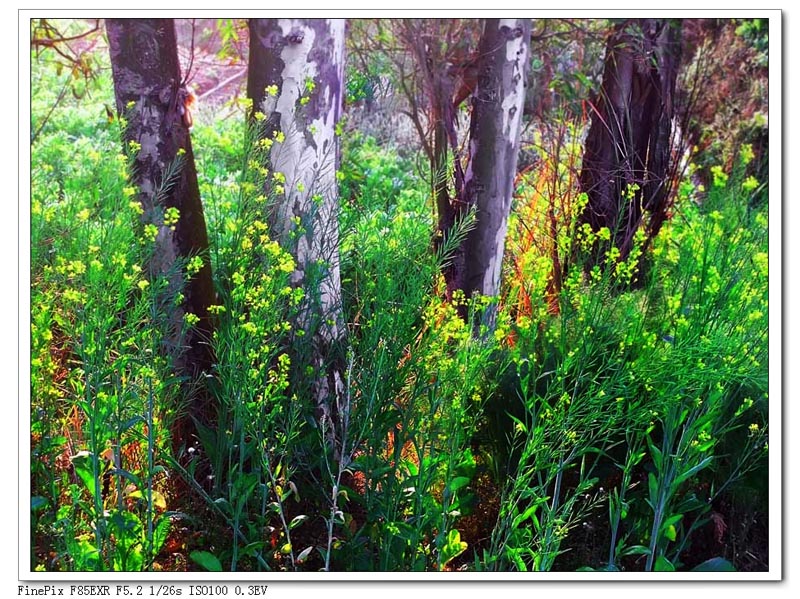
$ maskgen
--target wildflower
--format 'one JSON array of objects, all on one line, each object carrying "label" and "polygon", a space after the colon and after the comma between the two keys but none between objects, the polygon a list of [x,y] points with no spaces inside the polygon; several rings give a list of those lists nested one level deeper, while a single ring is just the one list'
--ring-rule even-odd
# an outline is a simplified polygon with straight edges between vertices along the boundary
[{"label": "wildflower", "polygon": [[727,183],[728,179],[728,175],[724,172],[722,166],[717,165],[710,168],[713,176],[713,183],[715,187],[724,187]]},{"label": "wildflower", "polygon": [[186,268],[188,275],[192,276],[198,273],[202,269],[203,265],[203,259],[199,256],[193,256],[189,261]]},{"label": "wildflower", "polygon": [[740,151],[740,158],[742,165],[746,165],[745,166],[751,162],[755,156],[752,145],[750,144],[742,144]]},{"label": "wildflower", "polygon": [[742,184],[742,188],[746,191],[752,191],[758,187],[759,183],[757,179],[753,176],[749,176]]},{"label": "wildflower", "polygon": [[174,231],[175,230],[175,226],[179,220],[180,216],[180,212],[178,208],[174,207],[170,207],[166,209],[164,216],[164,224],[169,227]]}]

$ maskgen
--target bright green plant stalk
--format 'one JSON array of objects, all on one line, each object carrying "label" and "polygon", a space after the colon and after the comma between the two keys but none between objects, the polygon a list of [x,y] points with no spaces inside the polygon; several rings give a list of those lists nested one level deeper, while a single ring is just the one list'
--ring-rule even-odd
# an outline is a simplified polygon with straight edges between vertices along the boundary
[{"label": "bright green plant stalk", "polygon": [[640,449],[643,443],[641,431],[632,431],[628,430],[625,435],[627,448],[625,463],[619,466],[622,471],[622,477],[619,487],[612,490],[609,494],[609,518],[611,529],[611,535],[607,568],[610,572],[617,569],[618,546],[617,541],[622,520],[627,518],[629,507],[627,500],[627,493],[630,487],[633,471],[638,465],[646,454]]}]

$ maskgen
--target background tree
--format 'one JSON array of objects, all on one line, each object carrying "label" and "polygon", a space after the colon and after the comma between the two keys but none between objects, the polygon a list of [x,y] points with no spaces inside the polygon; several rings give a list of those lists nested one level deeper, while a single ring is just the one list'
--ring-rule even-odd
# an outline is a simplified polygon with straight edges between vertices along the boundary
[{"label": "background tree", "polygon": [[[127,122],[124,132],[124,141],[127,151],[134,145],[133,178],[139,189],[139,199],[144,209],[143,220],[158,227],[155,250],[149,265],[151,275],[170,273],[174,293],[183,292],[183,303],[172,310],[170,317],[171,329],[164,335],[169,351],[180,350],[176,368],[180,374],[194,378],[212,365],[208,342],[212,327],[207,308],[216,302],[208,254],[208,240],[202,204],[200,198],[189,130],[190,123],[186,106],[188,92],[181,77],[173,19],[107,19],[106,23],[117,107],[119,113]],[[186,271],[175,267],[190,258],[201,261],[199,269],[184,286]],[[192,313],[200,320],[184,334],[184,315]],[[179,218],[174,223],[166,214],[171,209],[179,210]]]},{"label": "background tree", "polygon": [[[526,81],[529,61],[531,24],[528,19],[486,19],[478,48],[477,70],[479,74],[472,98],[472,111],[470,129],[470,154],[464,178],[463,201],[460,206],[450,204],[444,209],[454,211],[475,205],[477,212],[476,224],[465,239],[453,264],[452,285],[461,289],[468,297],[476,293],[494,298],[499,292],[507,226],[517,169]],[[491,327],[494,321],[495,307],[491,308],[487,322]]]},{"label": "background tree", "polygon": [[[530,22],[526,20],[503,20],[491,19],[484,22],[430,21],[403,21],[399,26],[399,37],[415,61],[419,79],[418,86],[427,100],[427,119],[430,132],[425,134],[417,108],[408,113],[420,134],[431,168],[432,190],[437,210],[439,243],[457,232],[454,226],[465,219],[472,208],[477,209],[473,231],[463,238],[444,271],[448,296],[461,289],[468,298],[476,292],[490,296],[497,296],[508,217],[519,150],[526,80],[530,58]],[[472,109],[469,133],[469,155],[465,161],[457,131],[459,106],[470,96]],[[482,31],[477,46],[473,41],[477,31]],[[408,97],[414,96],[411,88],[404,88]],[[412,109],[418,105],[410,101]]]},{"label": "background tree", "polygon": [[612,242],[620,251],[620,259],[626,259],[633,247],[635,234],[643,223],[645,212],[650,214],[645,224],[647,239],[652,239],[659,231],[668,214],[668,202],[673,181],[672,140],[672,120],[675,110],[675,88],[680,56],[679,23],[663,19],[636,19],[619,22],[608,40],[602,86],[599,96],[593,105],[592,122],[587,138],[581,177],[581,187],[588,195],[588,205],[581,218],[582,222],[589,223],[595,232],[606,226],[612,233]]},{"label": "background tree", "polygon": [[336,356],[336,348],[345,333],[342,314],[339,257],[338,200],[336,176],[338,143],[336,129],[342,108],[345,24],[343,20],[299,19],[252,19],[249,24],[250,40],[247,92],[253,103],[253,115],[263,114],[266,118],[265,139],[272,144],[269,156],[271,174],[270,190],[275,202],[270,215],[273,232],[295,258],[296,266],[291,282],[304,290],[305,296],[296,319],[297,326],[304,334],[295,338],[300,381],[308,379],[304,368],[311,364],[315,370],[311,389],[320,419],[330,435],[332,429],[331,408],[342,387],[340,361]]}]

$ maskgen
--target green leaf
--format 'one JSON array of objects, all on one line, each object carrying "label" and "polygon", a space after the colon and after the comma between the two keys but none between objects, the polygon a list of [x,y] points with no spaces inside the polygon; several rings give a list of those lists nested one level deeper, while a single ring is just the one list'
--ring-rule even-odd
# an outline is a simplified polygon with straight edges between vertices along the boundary
[{"label": "green leaf", "polygon": [[648,547],[640,545],[636,545],[627,548],[620,552],[619,553],[620,556],[641,555],[650,555],[650,550]]},{"label": "green leaf", "polygon": [[512,530],[516,529],[523,523],[534,515],[540,505],[537,503],[527,508],[522,514],[515,517],[512,523]]},{"label": "green leaf", "polygon": [[301,524],[308,519],[308,515],[298,515],[292,519],[289,525],[289,529],[292,530]]},{"label": "green leaf", "polygon": [[49,504],[46,498],[41,496],[31,496],[31,511],[37,511],[43,509]]},{"label": "green leaf", "polygon": [[672,486],[676,488],[683,482],[698,472],[703,469],[713,460],[713,456],[706,456],[702,461],[691,468],[685,472],[679,475],[675,480]]},{"label": "green leaf", "polygon": [[458,530],[453,529],[448,532],[447,539],[445,544],[440,551],[440,568],[442,568],[453,559],[465,551],[468,545],[460,539],[460,534]]},{"label": "green leaf", "polygon": [[[166,500],[163,494],[155,490],[152,490],[152,506],[157,509],[166,510],[167,507]],[[128,496],[130,498],[145,501],[147,500],[147,493],[137,489],[131,492]]]},{"label": "green leaf", "polygon": [[675,567],[669,560],[663,556],[659,556],[656,560],[654,566],[654,571],[659,572],[675,572]]},{"label": "green leaf", "polygon": [[[90,493],[94,497],[98,496],[100,491],[99,481],[101,474],[99,470],[95,478],[93,464],[93,454],[87,451],[81,451],[70,459],[77,475]],[[98,459],[98,469],[101,467]]]},{"label": "green leaf", "polygon": [[657,504],[658,488],[658,481],[653,473],[648,473],[649,495],[651,501],[653,506]]},{"label": "green leaf", "polygon": [[648,434],[647,441],[654,464],[659,473],[662,469],[663,459],[662,453],[655,445],[651,439]]},{"label": "green leaf", "polygon": [[715,557],[709,559],[698,565],[691,570],[693,572],[735,572],[737,571],[733,564],[724,558],[719,557]]},{"label": "green leaf", "polygon": [[302,564],[306,559],[313,549],[313,546],[310,546],[306,548],[297,556],[296,561],[297,563]]},{"label": "green leaf", "polygon": [[190,553],[190,557],[193,561],[209,571],[214,572],[222,572],[222,565],[218,558],[208,551],[194,551]]},{"label": "green leaf", "polygon": [[664,536],[669,540],[673,542],[677,539],[677,533],[674,525],[669,525],[663,532]]},{"label": "green leaf", "polygon": [[467,477],[460,476],[455,478],[451,480],[448,486],[451,492],[455,492],[464,487],[468,485],[471,480]]},{"label": "green leaf", "polygon": [[661,531],[665,538],[673,542],[677,539],[677,531],[675,525],[683,518],[683,514],[677,514],[672,516],[665,520],[661,527]]},{"label": "green leaf", "polygon": [[153,544],[152,551],[153,557],[158,554],[166,541],[171,527],[171,521],[169,517],[161,517],[153,532],[153,538],[152,542]]}]

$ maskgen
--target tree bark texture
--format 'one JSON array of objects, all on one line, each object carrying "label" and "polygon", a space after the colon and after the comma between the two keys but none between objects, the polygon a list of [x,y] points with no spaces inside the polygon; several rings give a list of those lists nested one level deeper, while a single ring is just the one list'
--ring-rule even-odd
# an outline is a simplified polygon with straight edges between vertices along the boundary
[{"label": "tree bark texture", "polygon": [[[517,168],[528,65],[530,61],[530,41],[531,25],[529,19],[487,19],[479,44],[478,81],[472,100],[469,146],[470,153],[464,177],[463,206],[476,206],[476,225],[465,238],[460,252],[464,257],[460,270],[453,273],[452,285],[463,290],[467,297],[477,294],[494,297],[499,293],[507,227]],[[490,309],[484,319],[491,329],[494,325],[494,310]]]},{"label": "tree bark texture", "polygon": [[[212,359],[209,342],[212,328],[207,308],[216,302],[208,253],[208,237],[198,186],[191,141],[184,105],[187,91],[182,84],[173,19],[107,19],[106,23],[117,108],[120,115],[127,120],[124,143],[135,142],[141,146],[135,157],[133,175],[144,211],[143,221],[159,226],[155,250],[149,266],[150,276],[169,275],[173,293],[183,292],[184,302],[169,315],[172,329],[164,343],[184,346],[170,349],[179,352],[177,368],[181,374],[193,377],[210,368]],[[201,270],[184,286],[185,273],[176,268],[176,260],[199,255],[203,261]],[[185,312],[194,313],[200,320],[184,338],[181,334]],[[164,224],[164,210],[173,207],[179,210],[179,219],[173,228]]]},{"label": "tree bark texture", "polygon": [[[648,240],[657,234],[668,215],[672,168],[672,120],[675,108],[675,87],[680,54],[679,25],[664,19],[636,19],[622,22],[615,29],[608,42],[601,91],[593,108],[592,123],[587,136],[581,176],[581,187],[588,196],[588,205],[581,217],[581,223],[589,223],[595,232],[607,226],[612,233],[612,240],[623,260],[631,253],[636,232],[642,224],[646,213],[650,215],[645,225]],[[602,262],[602,248],[597,248],[594,259]]]},{"label": "tree bark texture", "polygon": [[[266,115],[265,136],[275,140],[269,154],[270,170],[275,174],[268,183],[275,202],[270,218],[273,234],[295,258],[296,269],[292,276],[293,285],[304,288],[305,297],[295,324],[303,331],[308,353],[304,356],[316,369],[313,391],[320,419],[330,421],[332,405],[342,388],[340,365],[330,351],[344,335],[339,261],[338,198],[336,175],[338,148],[336,125],[342,111],[344,55],[344,21],[315,19],[252,19],[249,24],[250,47],[247,91],[253,102],[253,111]],[[295,350],[301,345],[297,337]]]}]

